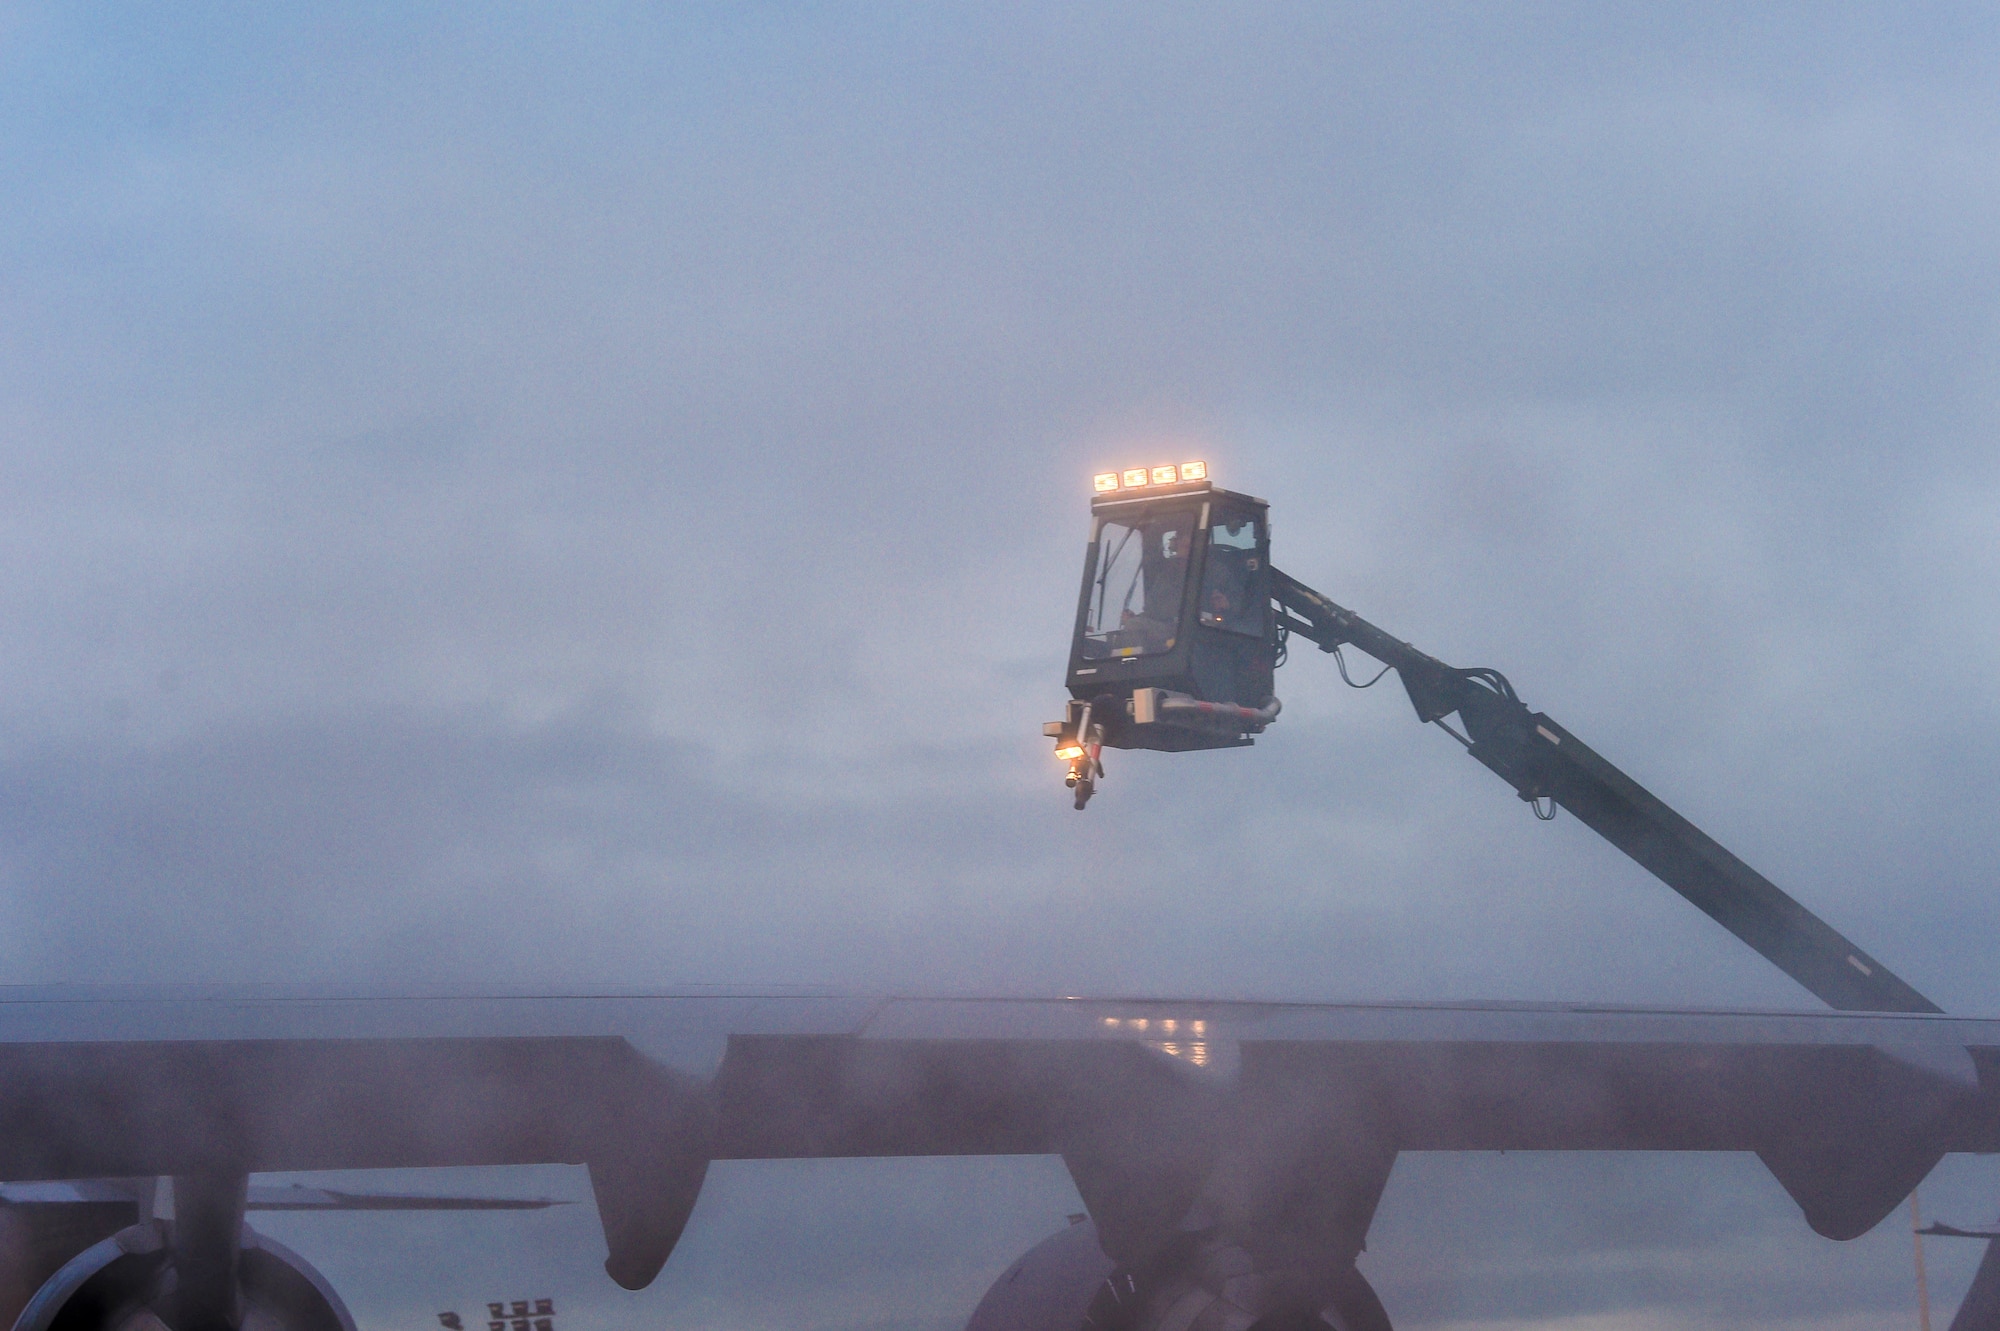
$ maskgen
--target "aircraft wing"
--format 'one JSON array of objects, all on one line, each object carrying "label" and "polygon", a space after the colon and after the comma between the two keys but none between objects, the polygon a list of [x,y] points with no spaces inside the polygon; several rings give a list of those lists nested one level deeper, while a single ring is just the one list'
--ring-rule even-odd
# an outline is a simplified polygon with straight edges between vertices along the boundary
[{"label": "aircraft wing", "polygon": [[1947,1151],[2000,1151],[2000,1022],[1925,1015],[1663,1011],[1528,1005],[1334,1005],[1146,1000],[915,999],[716,991],[615,996],[421,995],[401,998],[258,990],[97,990],[62,988],[0,994],[0,1178],[21,1180],[570,1161],[589,1165],[617,1280],[643,1285],[670,1253],[712,1158],[1061,1153],[1108,1241],[1179,1199],[1221,1164],[1269,1175],[1325,1153],[1391,1158],[1399,1150],[1754,1150],[1822,1233],[1847,1238],[1876,1224]]}]

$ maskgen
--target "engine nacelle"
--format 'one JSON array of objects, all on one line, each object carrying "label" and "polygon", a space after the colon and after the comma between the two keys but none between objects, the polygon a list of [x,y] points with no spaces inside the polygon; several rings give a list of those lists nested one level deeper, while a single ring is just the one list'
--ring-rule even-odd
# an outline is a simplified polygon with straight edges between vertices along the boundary
[{"label": "engine nacelle", "polygon": [[1031,1248],[991,1286],[968,1321],[966,1331],[1080,1331],[1091,1306],[1116,1273],[1115,1264],[1101,1251],[1094,1224],[1086,1220],[1075,1223]]},{"label": "engine nacelle", "polygon": [[[1392,1331],[1388,1316],[1365,1278],[1352,1266],[1307,1281],[1259,1271],[1245,1250],[1211,1236],[1189,1234],[1141,1273],[1119,1268],[1099,1247],[1095,1226],[1086,1219],[1046,1239],[1018,1260],[991,1286],[967,1323],[966,1331],[1160,1331],[1169,1326],[1187,1331]],[[1300,1289],[1312,1289],[1317,1296],[1304,1303],[1296,1295]]]},{"label": "engine nacelle", "polygon": [[[13,1331],[158,1331],[171,1324],[162,1314],[172,1308],[176,1284],[170,1222],[156,1220],[131,1226],[77,1254],[40,1287],[16,1320]],[[238,1265],[242,1331],[356,1331],[350,1312],[323,1276],[295,1252],[245,1226]]]}]

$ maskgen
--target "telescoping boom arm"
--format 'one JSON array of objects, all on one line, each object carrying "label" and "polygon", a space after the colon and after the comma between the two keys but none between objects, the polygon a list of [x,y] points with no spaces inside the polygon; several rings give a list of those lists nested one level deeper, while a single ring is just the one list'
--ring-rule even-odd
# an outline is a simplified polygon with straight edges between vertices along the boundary
[{"label": "telescoping boom arm", "polygon": [[[1941,1009],[1543,713],[1531,712],[1497,670],[1454,668],[1394,637],[1274,568],[1272,593],[1279,609],[1278,632],[1308,639],[1328,653],[1350,645],[1397,673],[1422,723],[1437,723],[1465,745],[1469,753],[1540,809],[1561,807],[1617,847],[1834,1009],[1859,1011],[1937,1013]],[[1462,735],[1444,720],[1455,712],[1463,727]]]}]

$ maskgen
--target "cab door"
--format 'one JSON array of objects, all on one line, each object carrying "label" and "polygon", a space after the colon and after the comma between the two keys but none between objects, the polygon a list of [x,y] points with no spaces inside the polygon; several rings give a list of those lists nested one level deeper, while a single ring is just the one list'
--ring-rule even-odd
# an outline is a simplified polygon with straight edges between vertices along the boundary
[{"label": "cab door", "polygon": [[1197,534],[1201,552],[1199,583],[1194,590],[1192,675],[1200,698],[1258,708],[1273,696],[1275,660],[1272,648],[1271,595],[1267,523],[1261,507],[1218,504],[1211,509],[1206,529]]}]

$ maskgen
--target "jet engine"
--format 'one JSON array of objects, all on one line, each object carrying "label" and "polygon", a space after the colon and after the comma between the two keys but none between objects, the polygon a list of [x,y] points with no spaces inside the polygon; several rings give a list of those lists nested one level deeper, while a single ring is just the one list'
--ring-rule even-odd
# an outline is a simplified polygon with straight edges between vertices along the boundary
[{"label": "jet engine", "polygon": [[153,1220],[128,1227],[75,1255],[38,1289],[14,1324],[14,1331],[278,1331],[356,1331],[351,1315],[325,1278],[292,1250],[244,1226],[236,1258],[233,1285],[235,1308],[219,1308],[187,1298],[191,1284],[177,1268],[171,1221]]},{"label": "jet engine", "polygon": [[1189,1234],[1141,1271],[1120,1269],[1100,1248],[1094,1224],[1083,1218],[1037,1245],[1012,1265],[989,1289],[967,1323],[966,1331],[1253,1331],[1392,1331],[1388,1315],[1364,1277],[1354,1267],[1310,1282],[1318,1295],[1308,1304],[1286,1297],[1286,1281],[1259,1272],[1243,1250],[1210,1236]]}]

